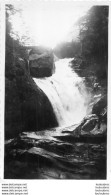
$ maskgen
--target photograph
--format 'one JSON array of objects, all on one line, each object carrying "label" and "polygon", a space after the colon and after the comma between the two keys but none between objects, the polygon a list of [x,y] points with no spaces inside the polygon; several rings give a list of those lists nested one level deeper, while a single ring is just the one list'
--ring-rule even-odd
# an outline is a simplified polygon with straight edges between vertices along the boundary
[{"label": "photograph", "polygon": [[109,5],[105,4],[100,5],[87,3],[80,3],[64,1],[33,1],[23,2],[19,1],[16,3],[5,3],[5,98],[4,129],[4,179],[10,179],[39,180],[93,180],[107,180],[107,109],[108,87],[108,40],[109,18]]}]

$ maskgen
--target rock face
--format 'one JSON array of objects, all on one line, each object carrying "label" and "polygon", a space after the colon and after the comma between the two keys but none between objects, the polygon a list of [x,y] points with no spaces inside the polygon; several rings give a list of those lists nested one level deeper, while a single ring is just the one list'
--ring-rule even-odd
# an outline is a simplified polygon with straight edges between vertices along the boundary
[{"label": "rock face", "polygon": [[48,77],[52,75],[55,71],[54,57],[53,54],[52,50],[41,47],[36,47],[36,48],[31,50],[29,54],[29,63],[30,75],[33,77],[37,78],[44,77]]},{"label": "rock face", "polygon": [[17,58],[15,61],[15,65],[13,68],[13,75],[10,74],[6,76],[5,89],[5,136],[6,138],[10,138],[15,136],[19,134],[20,132],[25,131],[35,131],[40,130],[44,128],[47,128],[57,126],[57,122],[51,105],[47,97],[46,96],[34,82],[32,78],[30,76],[27,70],[27,65],[25,61]]}]

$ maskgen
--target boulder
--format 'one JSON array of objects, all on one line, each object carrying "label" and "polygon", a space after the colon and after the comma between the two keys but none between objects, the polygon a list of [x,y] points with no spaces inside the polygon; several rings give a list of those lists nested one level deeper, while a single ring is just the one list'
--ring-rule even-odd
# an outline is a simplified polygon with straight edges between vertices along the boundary
[{"label": "boulder", "polygon": [[98,115],[92,114],[87,116],[80,122],[82,123],[78,124],[78,126],[73,130],[73,134],[79,136],[82,134],[80,133],[86,132],[86,134],[89,134],[90,131],[93,130],[98,123],[98,119],[99,120],[97,116]]},{"label": "boulder", "polygon": [[93,105],[92,112],[92,114],[95,114],[100,117],[103,116],[104,116],[104,115],[107,111],[107,96],[106,95],[102,97]]},{"label": "boulder", "polygon": [[47,77],[51,76],[55,71],[54,56],[52,50],[41,47],[37,47],[33,49],[32,49],[29,54],[29,64],[30,74],[31,76],[36,78]]},{"label": "boulder", "polygon": [[81,130],[86,131],[87,132],[88,130],[88,132],[94,128],[97,123],[97,119],[93,118],[91,119],[86,121],[84,125],[82,126]]},{"label": "boulder", "polygon": [[27,66],[26,62],[22,59],[17,59],[13,68],[14,70],[13,78],[11,77],[6,77],[5,88],[5,138],[11,138],[17,135],[21,132],[26,131],[36,131],[48,128],[58,126],[57,121],[51,105],[47,97],[43,92],[35,83],[28,73]]},{"label": "boulder", "polygon": [[[90,137],[90,138],[95,136],[102,137],[106,136],[107,129],[106,114],[106,112],[101,118],[95,114],[92,114],[85,117],[81,122],[81,123],[74,127],[72,126],[73,127],[73,131],[69,133],[73,134],[74,137],[78,137],[82,139],[84,137]],[[65,132],[66,134],[66,131]]]}]

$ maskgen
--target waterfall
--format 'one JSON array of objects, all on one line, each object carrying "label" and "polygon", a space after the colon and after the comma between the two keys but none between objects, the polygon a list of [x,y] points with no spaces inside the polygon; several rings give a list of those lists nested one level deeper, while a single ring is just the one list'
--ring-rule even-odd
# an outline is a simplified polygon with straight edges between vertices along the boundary
[{"label": "waterfall", "polygon": [[35,83],[40,87],[47,96],[49,100],[50,101],[56,117],[58,122],[59,126],[66,126],[75,124],[80,122],[86,114],[87,110],[87,100],[86,102],[87,93],[85,89],[84,83],[82,78],[81,78],[71,69],[70,64],[71,58],[67,58],[69,59],[63,59],[56,61],[55,66],[56,66],[56,70],[54,74],[50,77],[39,79],[34,78]]}]

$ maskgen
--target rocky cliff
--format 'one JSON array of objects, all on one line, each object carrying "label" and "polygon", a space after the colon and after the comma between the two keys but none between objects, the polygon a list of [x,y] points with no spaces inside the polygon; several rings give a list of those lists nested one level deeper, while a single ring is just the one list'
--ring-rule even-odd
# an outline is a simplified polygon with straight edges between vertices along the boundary
[{"label": "rocky cliff", "polygon": [[23,59],[17,58],[16,57],[15,62],[13,68],[13,76],[11,71],[6,75],[5,88],[5,137],[7,138],[16,136],[19,133],[23,131],[35,131],[40,130],[46,128],[57,126],[57,122],[50,103],[48,99],[41,89],[35,84],[32,78],[27,70],[27,64]]}]

